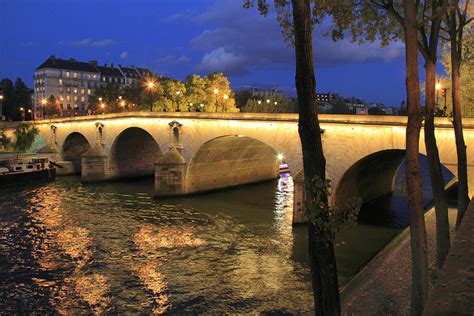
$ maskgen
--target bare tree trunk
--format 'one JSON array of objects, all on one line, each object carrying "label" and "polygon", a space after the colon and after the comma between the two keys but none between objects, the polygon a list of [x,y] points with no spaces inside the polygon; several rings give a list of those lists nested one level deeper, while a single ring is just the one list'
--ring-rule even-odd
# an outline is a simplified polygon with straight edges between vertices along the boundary
[{"label": "bare tree trunk", "polygon": [[436,266],[438,271],[442,267],[450,247],[450,237],[447,199],[445,190],[438,149],[436,142],[434,121],[435,101],[436,67],[436,48],[429,58],[425,58],[426,62],[426,79],[425,88],[426,92],[425,107],[426,114],[424,127],[425,137],[425,144],[428,158],[428,162],[431,180],[432,190],[434,200],[436,219]]},{"label": "bare tree trunk", "polygon": [[457,29],[459,26],[456,17],[456,13],[454,8],[458,8],[459,4],[457,0],[453,0],[451,10],[449,13],[450,27],[451,54],[452,76],[452,93],[453,115],[453,123],[455,134],[456,147],[458,160],[458,209],[456,223],[456,228],[458,228],[461,222],[469,203],[467,165],[467,160],[466,147],[463,135],[462,119],[460,93],[460,80],[461,72],[460,72],[462,53],[462,28],[458,33]]},{"label": "bare tree trunk", "polygon": [[453,124],[455,133],[456,147],[458,159],[458,210],[456,222],[456,227],[459,227],[466,210],[469,203],[468,188],[467,161],[466,147],[463,135],[462,118],[460,96],[460,61],[452,52],[451,56],[452,62],[452,93],[453,115]]},{"label": "bare tree trunk", "polygon": [[408,118],[406,136],[406,158],[407,164],[406,175],[408,198],[408,202],[410,214],[410,228],[412,264],[411,315],[421,315],[428,296],[428,269],[426,235],[422,199],[422,184],[418,152],[419,152],[419,141],[422,119],[419,91],[418,64],[417,32],[416,23],[416,12],[414,0],[404,0],[405,21],[404,28],[405,33],[406,67],[406,82],[408,113]]},{"label": "bare tree trunk", "polygon": [[[296,62],[296,85],[298,98],[299,118],[299,133],[302,144],[306,197],[312,197],[313,186],[309,184],[312,179],[318,178],[324,180],[326,163],[323,151],[316,102],[316,83],[314,75],[314,67],[312,43],[312,31],[310,1],[306,0],[292,0],[294,24]],[[337,271],[333,242],[324,231],[324,227],[315,224],[310,221],[308,225],[309,250],[311,274],[316,315],[340,315],[340,304]],[[307,201],[308,212],[312,212],[315,206],[311,202]],[[327,203],[327,199],[323,203]]]}]

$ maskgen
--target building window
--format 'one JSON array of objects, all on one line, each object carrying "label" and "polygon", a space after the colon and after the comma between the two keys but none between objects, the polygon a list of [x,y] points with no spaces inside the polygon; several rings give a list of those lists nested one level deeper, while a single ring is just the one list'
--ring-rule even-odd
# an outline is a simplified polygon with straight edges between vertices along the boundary
[{"label": "building window", "polygon": [[78,98],[77,96],[74,96],[74,101],[77,102]]},{"label": "building window", "polygon": [[85,94],[85,89],[81,89],[81,94],[85,95],[83,94]]},{"label": "building window", "polygon": [[106,77],[102,77],[102,79],[105,83],[106,81]]},{"label": "building window", "polygon": [[74,72],[73,75],[74,78],[78,78],[78,73],[76,72]]},{"label": "building window", "polygon": [[66,77],[69,78],[70,76],[70,72],[68,71],[66,71]]},{"label": "building window", "polygon": [[61,79],[59,79],[59,85],[62,85],[63,84],[63,80]]},{"label": "building window", "polygon": [[68,101],[70,101],[70,96],[68,94],[66,97],[67,102]]},{"label": "building window", "polygon": [[83,96],[81,96],[81,102],[84,102],[85,101],[85,97]]},{"label": "building window", "polygon": [[88,89],[88,95],[91,95],[91,89]]},{"label": "building window", "polygon": [[75,94],[77,94],[78,90],[76,89],[74,89],[73,92]]}]

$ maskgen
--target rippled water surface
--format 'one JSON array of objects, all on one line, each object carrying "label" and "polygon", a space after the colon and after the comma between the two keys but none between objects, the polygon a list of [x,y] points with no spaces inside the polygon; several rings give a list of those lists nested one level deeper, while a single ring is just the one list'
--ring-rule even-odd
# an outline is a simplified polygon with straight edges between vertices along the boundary
[{"label": "rippled water surface", "polygon": [[[297,313],[312,310],[312,298],[307,261],[306,227],[291,227],[293,189],[291,178],[252,185],[205,195],[178,199],[152,200],[153,180],[146,180],[82,186],[78,177],[65,177],[44,186],[8,189],[0,195],[0,304],[4,311],[23,313],[29,311],[66,313],[160,313],[252,313],[278,311]],[[397,233],[399,229],[363,224],[359,224],[339,234],[336,246],[341,285],[345,283],[380,249]]]}]

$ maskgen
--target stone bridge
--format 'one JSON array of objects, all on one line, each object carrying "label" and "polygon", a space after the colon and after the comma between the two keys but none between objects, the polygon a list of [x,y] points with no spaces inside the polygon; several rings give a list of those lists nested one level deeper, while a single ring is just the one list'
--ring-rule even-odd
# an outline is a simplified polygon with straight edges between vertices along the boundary
[{"label": "stone bridge", "polygon": [[[83,182],[104,181],[155,174],[155,196],[182,195],[219,189],[278,177],[279,157],[288,164],[293,176],[299,173],[302,167],[302,156],[298,130],[298,118],[296,114],[214,113],[156,113],[133,112],[35,121],[40,133],[48,144],[42,151],[51,155],[66,168],[58,170],[63,173],[80,173]],[[406,117],[338,115],[320,115],[322,136],[328,176],[332,179],[331,204],[342,206],[353,196],[360,196],[364,202],[393,191],[394,177],[404,157]],[[457,160],[453,127],[449,118],[436,118],[436,136],[442,164],[456,176],[457,172]],[[474,119],[464,119],[464,133],[467,149],[470,195],[474,195]],[[420,153],[426,154],[422,131]],[[301,190],[294,195],[301,207]]]}]

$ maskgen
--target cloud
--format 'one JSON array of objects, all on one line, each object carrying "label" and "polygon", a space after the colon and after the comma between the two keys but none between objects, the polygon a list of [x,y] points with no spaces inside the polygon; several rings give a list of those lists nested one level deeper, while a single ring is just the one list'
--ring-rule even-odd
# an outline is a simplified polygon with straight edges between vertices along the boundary
[{"label": "cloud", "polygon": [[174,64],[172,65],[181,64],[185,64],[190,62],[192,60],[187,56],[183,55],[179,56],[172,55],[169,55],[162,57],[155,60],[155,63],[163,65],[169,65]]},{"label": "cloud", "polygon": [[80,47],[84,47],[101,48],[110,46],[114,44],[116,42],[111,39],[93,40],[89,38],[85,38],[85,39],[70,41],[60,41],[58,44],[61,46]]},{"label": "cloud", "polygon": [[123,51],[120,55],[120,58],[123,59],[127,58],[128,56],[128,52],[127,51]]},{"label": "cloud", "polygon": [[[194,18],[193,23],[205,25],[209,28],[190,40],[193,48],[203,53],[202,61],[196,68],[203,71],[229,71],[233,74],[246,74],[252,71],[287,68],[294,68],[294,49],[285,43],[281,34],[281,29],[276,20],[275,14],[271,13],[266,17],[260,16],[255,8],[246,10],[242,8],[242,1],[222,0],[215,3],[209,10]],[[330,24],[324,24],[315,28],[313,34],[315,58],[315,62],[320,65],[347,64],[352,64],[395,60],[403,57],[403,45],[395,44],[382,49],[378,43],[358,45],[347,39],[337,42],[323,35],[327,30]]]},{"label": "cloud", "polygon": [[204,55],[201,62],[197,67],[197,70],[207,73],[218,72],[222,72],[229,76],[245,74],[248,72],[248,62],[246,57],[238,56],[231,52],[226,52],[225,47],[219,47]]}]

